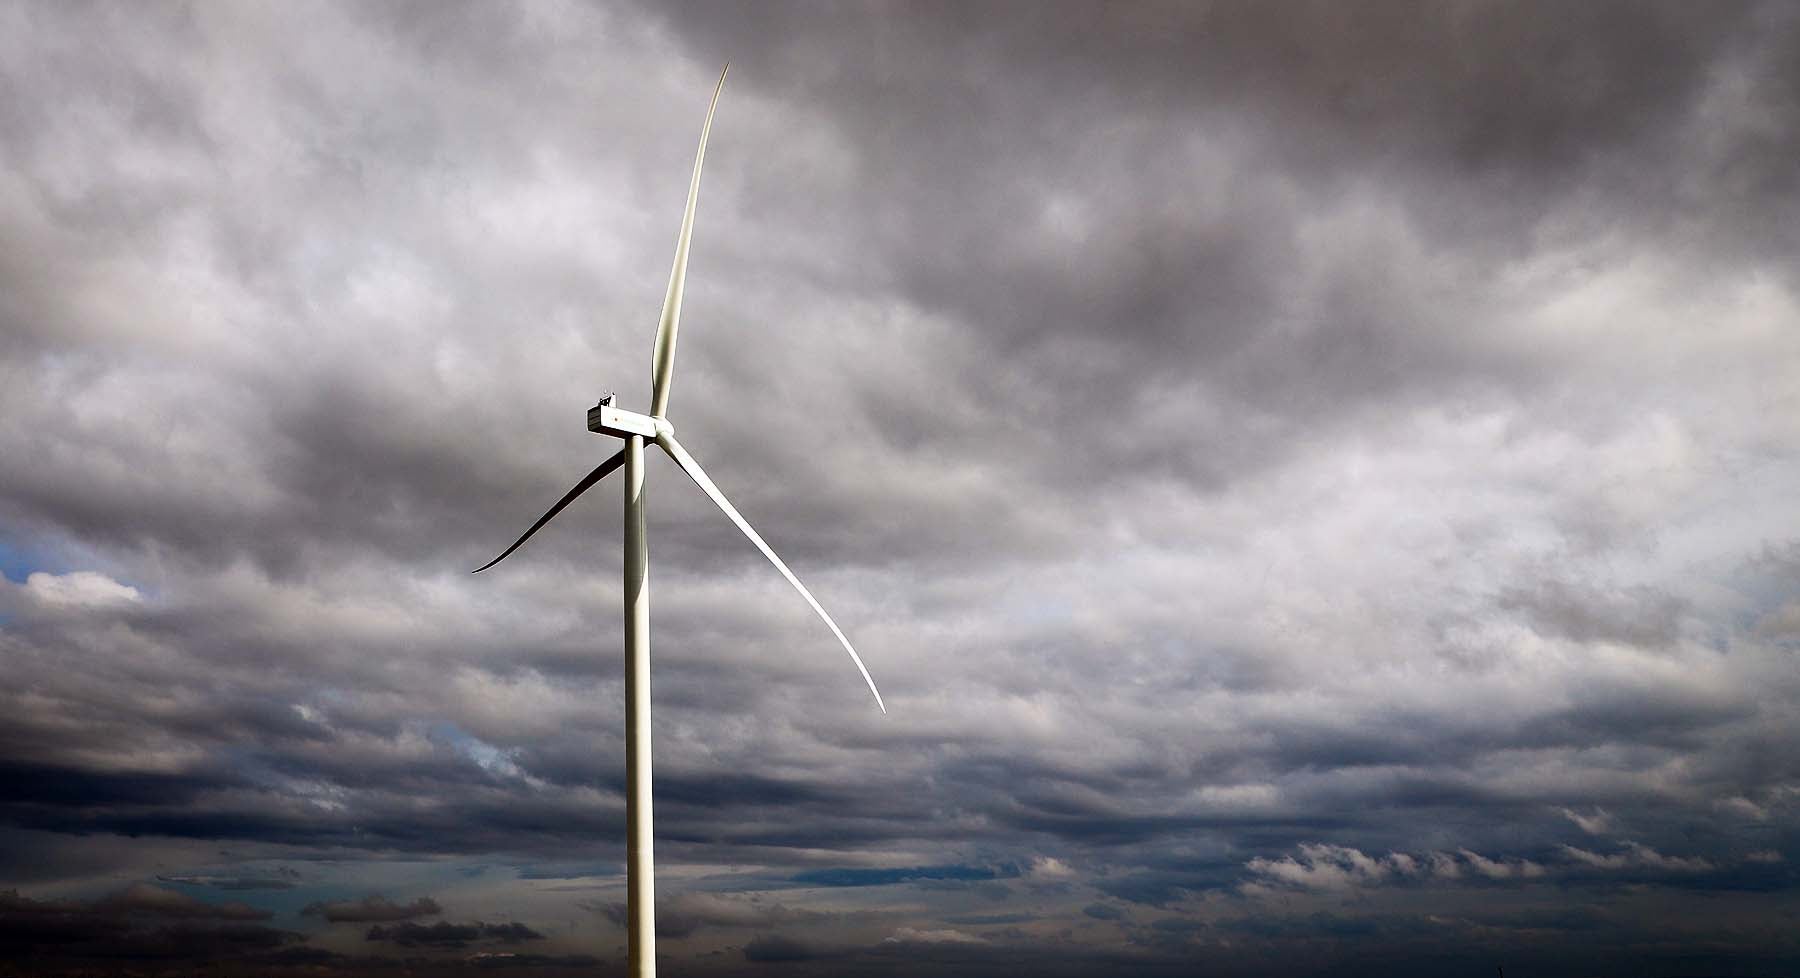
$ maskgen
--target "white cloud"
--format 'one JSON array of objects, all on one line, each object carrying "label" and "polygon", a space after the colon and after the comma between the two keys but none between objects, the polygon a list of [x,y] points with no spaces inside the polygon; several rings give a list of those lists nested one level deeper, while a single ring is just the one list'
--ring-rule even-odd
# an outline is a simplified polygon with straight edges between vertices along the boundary
[{"label": "white cloud", "polygon": [[1603,809],[1595,808],[1592,813],[1585,815],[1567,807],[1559,808],[1560,813],[1573,822],[1586,833],[1592,835],[1599,835],[1610,831],[1613,823],[1613,816]]},{"label": "white cloud", "polygon": [[59,575],[42,572],[30,573],[23,587],[24,594],[42,606],[56,608],[103,608],[141,603],[142,595],[136,588],[121,583],[101,573],[90,571],[77,571]]},{"label": "white cloud", "polygon": [[1303,843],[1298,855],[1272,860],[1260,857],[1250,860],[1245,866],[1252,872],[1273,881],[1304,889],[1346,889],[1354,886],[1375,885],[1395,877],[1409,875],[1417,871],[1417,862],[1410,857],[1396,858],[1397,853],[1380,858],[1368,856],[1356,848],[1327,844]]},{"label": "white cloud", "polygon": [[1454,853],[1433,851],[1418,855],[1394,852],[1376,858],[1352,847],[1324,844],[1301,844],[1299,854],[1272,860],[1259,857],[1248,862],[1245,867],[1265,881],[1308,890],[1341,890],[1382,885],[1406,879],[1456,880],[1465,878],[1465,871],[1492,880],[1525,880],[1546,876],[1545,867],[1526,859],[1492,859],[1465,848]]},{"label": "white cloud", "polygon": [[1247,783],[1228,785],[1206,785],[1194,793],[1195,799],[1203,810],[1265,810],[1275,807],[1280,801],[1280,791],[1275,785],[1264,783]]},{"label": "white cloud", "polygon": [[897,928],[885,941],[891,943],[956,943],[979,944],[988,943],[985,939],[954,929],[919,929],[908,927]]},{"label": "white cloud", "polygon": [[1756,821],[1766,821],[1769,817],[1769,813],[1766,808],[1742,796],[1736,796],[1720,800],[1716,805],[1719,809],[1736,815]]},{"label": "white cloud", "polygon": [[1467,849],[1461,849],[1458,854],[1479,874],[1491,879],[1535,878],[1542,876],[1546,873],[1543,867],[1531,861],[1522,859],[1509,862],[1489,859]]},{"label": "white cloud", "polygon": [[1714,864],[1704,858],[1667,856],[1637,842],[1627,841],[1623,851],[1611,854],[1600,854],[1564,844],[1561,849],[1572,860],[1592,867],[1615,870],[1634,868],[1643,868],[1683,872],[1700,872],[1712,869]]}]

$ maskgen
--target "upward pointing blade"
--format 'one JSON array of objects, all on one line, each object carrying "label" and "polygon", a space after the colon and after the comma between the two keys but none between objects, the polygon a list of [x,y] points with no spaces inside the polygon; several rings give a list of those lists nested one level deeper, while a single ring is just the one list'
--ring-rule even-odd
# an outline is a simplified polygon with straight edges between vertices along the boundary
[{"label": "upward pointing blade", "polygon": [[625,452],[621,450],[595,468],[564,496],[505,551],[488,563],[471,572],[478,573],[493,566],[511,554],[536,532],[565,508],[576,498],[620,466],[624,460]]},{"label": "upward pointing blade", "polygon": [[670,434],[658,435],[657,442],[693,480],[719,507],[797,590],[817,614],[821,617],[849,654],[874,696],[881,711],[886,713],[880,693],[862,661],[837,624],[780,558],[738,512],[693,458]]},{"label": "upward pointing blade", "polygon": [[716,104],[729,68],[728,63],[722,72],[707,114],[696,157],[673,267],[655,340],[653,356],[653,391],[651,416],[665,416],[670,392],[672,367],[676,344],[690,243],[707,140]]}]

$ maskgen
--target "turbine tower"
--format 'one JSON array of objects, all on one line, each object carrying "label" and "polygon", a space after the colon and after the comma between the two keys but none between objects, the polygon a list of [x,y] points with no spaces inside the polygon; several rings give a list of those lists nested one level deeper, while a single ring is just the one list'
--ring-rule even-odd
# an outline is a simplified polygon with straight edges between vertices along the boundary
[{"label": "turbine tower", "polygon": [[830,629],[851,658],[884,714],[886,708],[866,667],[838,625],[776,553],[749,524],[678,441],[666,416],[690,243],[707,137],[728,64],[716,87],[700,139],[672,270],[654,343],[651,411],[646,416],[615,407],[610,394],[588,411],[588,430],[624,439],[624,447],[595,468],[499,556],[474,572],[479,574],[507,557],[579,496],[622,465],[625,470],[623,517],[624,641],[627,690],[628,941],[632,978],[651,978],[655,975],[650,697],[649,692],[649,618],[644,504],[645,498],[644,446],[647,440],[664,450],[793,586]]}]

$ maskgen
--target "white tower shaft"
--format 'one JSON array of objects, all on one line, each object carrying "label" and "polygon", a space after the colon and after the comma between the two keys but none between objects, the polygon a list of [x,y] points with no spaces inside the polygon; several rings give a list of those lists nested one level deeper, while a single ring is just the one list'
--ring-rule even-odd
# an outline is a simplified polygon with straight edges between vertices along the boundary
[{"label": "white tower shaft", "polygon": [[649,616],[644,499],[644,437],[635,434],[625,439],[623,530],[623,584],[626,684],[628,943],[631,978],[654,978],[656,970],[655,951],[653,849]]}]

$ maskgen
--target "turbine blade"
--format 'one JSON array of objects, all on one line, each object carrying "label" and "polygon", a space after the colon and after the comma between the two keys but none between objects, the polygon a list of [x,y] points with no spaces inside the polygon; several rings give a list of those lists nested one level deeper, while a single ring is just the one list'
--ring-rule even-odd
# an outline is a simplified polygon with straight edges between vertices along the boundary
[{"label": "turbine blade", "polygon": [[623,463],[625,452],[621,450],[595,468],[543,515],[519,538],[496,558],[471,573],[479,573],[495,565],[519,548],[522,544],[584,492],[599,482]]},{"label": "turbine blade", "polygon": [[821,617],[849,654],[875,698],[880,709],[885,714],[885,706],[874,682],[859,656],[837,624],[782,560],[741,515],[706,474],[696,461],[671,435],[658,436],[657,442],[734,523],[797,590],[817,614]]},{"label": "turbine blade", "polygon": [[672,368],[682,303],[691,237],[706,145],[714,111],[729,67],[728,63],[722,72],[706,117],[695,161],[683,219],[679,234],[675,258],[656,336],[653,354],[653,393],[651,415],[659,417],[665,415],[670,392]]}]

